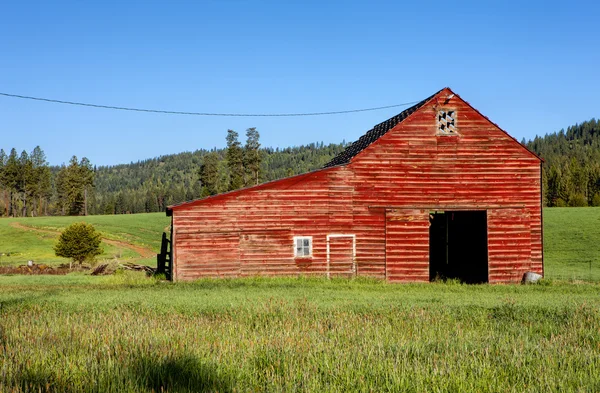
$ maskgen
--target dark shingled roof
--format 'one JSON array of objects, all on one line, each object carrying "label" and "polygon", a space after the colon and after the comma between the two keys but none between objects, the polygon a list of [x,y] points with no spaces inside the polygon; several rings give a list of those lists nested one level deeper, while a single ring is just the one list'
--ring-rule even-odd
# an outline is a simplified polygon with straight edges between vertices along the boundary
[{"label": "dark shingled roof", "polygon": [[397,115],[383,122],[378,124],[368,131],[356,141],[349,146],[342,152],[325,165],[324,168],[347,164],[358,154],[394,127],[420,108],[437,94],[443,90],[443,89],[434,94],[411,107],[403,111]]}]

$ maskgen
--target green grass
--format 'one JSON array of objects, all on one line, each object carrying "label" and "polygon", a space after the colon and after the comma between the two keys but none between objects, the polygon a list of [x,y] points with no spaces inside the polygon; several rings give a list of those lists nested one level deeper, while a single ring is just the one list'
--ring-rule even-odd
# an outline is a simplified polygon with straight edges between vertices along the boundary
[{"label": "green grass", "polygon": [[576,280],[589,280],[600,281],[600,207],[587,207],[583,208],[548,208],[544,210],[544,244],[545,272],[547,277]]},{"label": "green grass", "polygon": [[600,284],[568,284],[548,281],[543,285],[515,286],[469,286],[457,284],[393,285],[374,280],[272,279],[205,280],[193,283],[166,284],[136,275],[93,277],[78,275],[43,277],[0,277],[0,392],[101,392],[298,391],[499,392],[600,391]]},{"label": "green grass", "polygon": [[[462,285],[455,282],[399,285],[363,278],[350,281],[307,278],[255,278],[228,280],[203,280],[192,283],[165,283],[137,274],[121,273],[113,276],[93,277],[78,272],[64,276],[0,276],[0,392],[218,392],[293,391],[330,392],[363,391],[436,392],[600,392],[600,283],[573,280],[600,280],[600,208],[545,209],[545,280],[539,285]],[[10,227],[13,219],[41,229],[58,230],[83,217],[0,219],[0,250],[19,252],[12,261],[59,261],[52,254],[53,236]],[[161,214],[85,217],[108,237],[158,249],[161,233],[169,220]]]},{"label": "green grass", "polygon": [[[0,255],[0,265],[14,265],[23,264],[32,259],[37,263],[46,263],[52,265],[68,262],[65,258],[55,257],[53,247],[56,242],[57,236],[53,234],[25,230],[12,227],[11,223],[19,223],[26,226],[45,230],[60,231],[72,223],[83,221],[91,223],[107,238],[126,242],[149,248],[158,252],[160,248],[161,235],[171,220],[162,213],[153,213],[149,214],[74,217],[0,218]],[[104,253],[98,257],[99,260],[116,258],[123,259],[138,258],[139,254],[127,248],[115,246],[103,243]],[[155,264],[155,259],[151,258],[147,260],[140,260],[141,263]]]}]

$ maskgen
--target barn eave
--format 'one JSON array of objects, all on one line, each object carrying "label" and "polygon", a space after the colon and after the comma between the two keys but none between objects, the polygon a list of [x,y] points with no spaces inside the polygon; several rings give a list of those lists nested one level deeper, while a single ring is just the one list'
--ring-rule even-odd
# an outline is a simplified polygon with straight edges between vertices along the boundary
[{"label": "barn eave", "polygon": [[243,188],[202,198],[167,206],[166,211],[166,216],[172,216],[174,210],[177,210],[215,201],[235,196],[253,191],[267,189],[287,183],[295,184],[297,181],[301,181],[314,175],[330,171],[344,165],[338,165],[333,167],[321,168],[308,172],[292,176],[274,180],[256,185]]}]

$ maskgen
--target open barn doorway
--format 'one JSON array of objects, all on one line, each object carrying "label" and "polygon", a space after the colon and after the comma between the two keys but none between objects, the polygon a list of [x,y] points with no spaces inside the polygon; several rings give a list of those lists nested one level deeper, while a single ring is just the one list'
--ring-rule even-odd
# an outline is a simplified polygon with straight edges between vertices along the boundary
[{"label": "open barn doorway", "polygon": [[441,279],[456,279],[466,283],[488,283],[487,217],[486,211],[443,211],[443,212],[430,212],[430,280]]}]

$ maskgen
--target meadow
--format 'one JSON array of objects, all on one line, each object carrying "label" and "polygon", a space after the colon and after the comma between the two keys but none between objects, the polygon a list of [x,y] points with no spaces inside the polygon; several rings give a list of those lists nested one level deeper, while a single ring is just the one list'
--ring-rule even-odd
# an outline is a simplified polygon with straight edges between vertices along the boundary
[{"label": "meadow", "polygon": [[[546,279],[535,285],[465,285],[455,282],[399,285],[363,278],[352,280],[327,280],[323,278],[249,278],[229,280],[202,280],[191,283],[169,283],[132,272],[96,277],[77,272],[64,276],[0,276],[0,392],[209,392],[299,391],[322,392],[371,391],[426,392],[600,392],[600,276],[598,272],[600,249],[600,209],[594,208],[545,210]],[[106,236],[157,250],[160,234],[169,221],[162,214],[89,217]],[[41,259],[52,254],[36,242],[41,239],[51,247],[53,239],[41,237],[46,233],[15,228],[9,218],[0,220],[0,248],[11,244],[4,236],[18,237],[20,250],[38,250]],[[61,229],[75,218],[51,218],[23,219],[25,225],[53,232]]]},{"label": "meadow", "polygon": [[456,283],[393,285],[361,278],[353,281],[297,278],[214,280],[172,284],[133,274],[99,277],[72,274],[65,276],[28,277],[22,276],[0,277],[0,392],[191,392],[310,391],[495,392],[600,391],[600,284],[572,284],[549,281],[536,285],[467,286]]},{"label": "meadow", "polygon": [[[101,260],[129,260],[134,259],[140,263],[144,263],[155,266],[156,262],[155,256],[147,258],[134,250],[135,246],[155,253],[159,252],[162,232],[167,231],[170,224],[170,218],[163,213],[147,213],[149,214],[64,217],[6,218],[0,219],[0,266],[25,264],[28,260],[51,265],[57,265],[61,263],[67,263],[68,259],[54,256],[53,248],[60,232],[71,223],[84,221],[93,224],[104,237],[122,244],[103,244],[104,253],[96,259]],[[133,249],[126,246],[132,245]]]},{"label": "meadow", "polygon": [[548,208],[544,210],[544,256],[546,276],[552,278],[557,278],[569,280],[583,280],[600,281],[600,207],[583,207],[581,208]]}]

